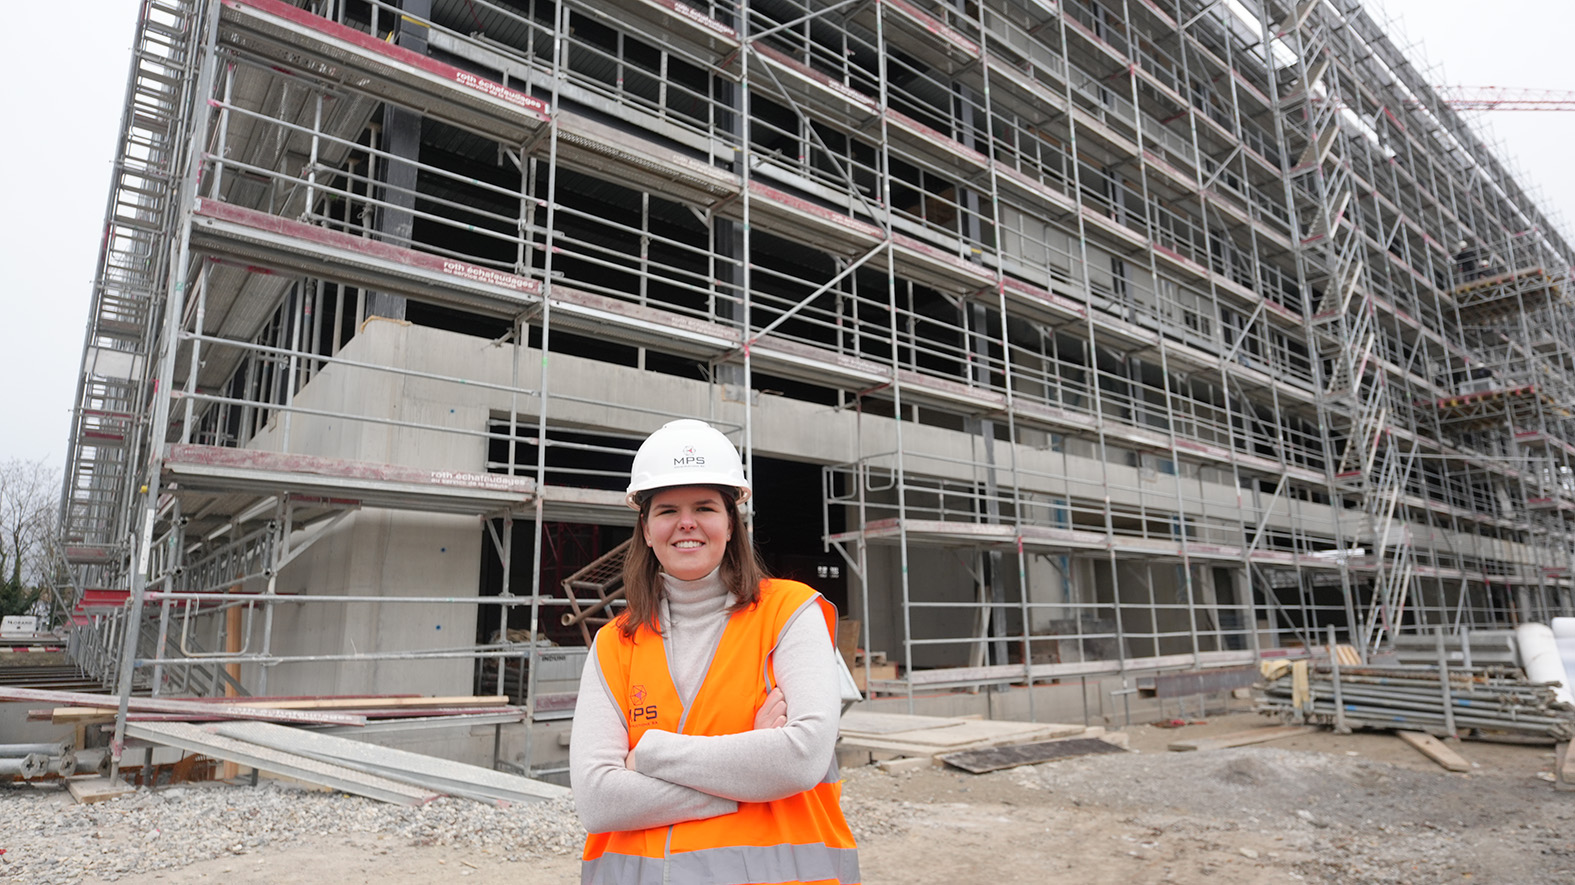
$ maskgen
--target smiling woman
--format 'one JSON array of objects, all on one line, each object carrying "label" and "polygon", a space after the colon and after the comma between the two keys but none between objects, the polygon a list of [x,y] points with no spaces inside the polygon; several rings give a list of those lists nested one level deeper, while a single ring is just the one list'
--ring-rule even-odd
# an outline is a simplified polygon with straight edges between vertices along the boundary
[{"label": "smiling woman", "polygon": [[707,486],[681,486],[657,491],[651,496],[645,517],[641,522],[644,540],[661,564],[663,572],[681,580],[697,580],[714,571],[721,563],[725,548],[733,533],[732,521],[724,504],[723,489]]},{"label": "smiling woman", "polygon": [[858,883],[857,851],[840,809],[840,783],[833,759],[841,701],[832,640],[837,615],[833,606],[805,584],[766,578],[740,512],[751,491],[736,449],[719,431],[701,421],[681,420],[667,424],[645,440],[634,460],[627,502],[639,512],[640,537],[625,560],[626,611],[599,631],[582,677],[571,741],[571,775],[577,809],[588,832],[581,877],[584,883],[680,882],[705,885],[753,882]]}]

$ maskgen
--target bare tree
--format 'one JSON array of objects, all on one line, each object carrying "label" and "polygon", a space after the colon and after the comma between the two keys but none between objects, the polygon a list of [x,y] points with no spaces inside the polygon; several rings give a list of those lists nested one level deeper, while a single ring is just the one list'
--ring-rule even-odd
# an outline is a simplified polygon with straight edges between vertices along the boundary
[{"label": "bare tree", "polygon": [[47,591],[48,584],[57,568],[53,555],[55,537],[57,496],[60,485],[59,474],[41,461],[10,459],[0,463],[0,615],[26,614]]}]

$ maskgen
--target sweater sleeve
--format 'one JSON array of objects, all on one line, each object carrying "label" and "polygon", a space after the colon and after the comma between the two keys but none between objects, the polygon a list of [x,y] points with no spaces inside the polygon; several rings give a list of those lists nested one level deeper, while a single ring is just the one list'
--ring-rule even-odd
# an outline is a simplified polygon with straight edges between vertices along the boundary
[{"label": "sweater sleeve", "polygon": [[787,704],[787,723],[784,727],[717,736],[684,735],[653,730],[645,732],[636,749],[636,764],[640,773],[739,802],[771,801],[804,791],[822,781],[831,769],[840,720],[840,689],[830,637],[813,604],[800,611],[785,632],[773,655],[773,668]]},{"label": "sweater sleeve", "polygon": [[625,758],[629,750],[627,725],[601,673],[593,645],[582,674],[570,739],[570,774],[576,808],[583,826],[590,833],[636,830],[728,814],[736,810],[736,802],[625,768]]}]

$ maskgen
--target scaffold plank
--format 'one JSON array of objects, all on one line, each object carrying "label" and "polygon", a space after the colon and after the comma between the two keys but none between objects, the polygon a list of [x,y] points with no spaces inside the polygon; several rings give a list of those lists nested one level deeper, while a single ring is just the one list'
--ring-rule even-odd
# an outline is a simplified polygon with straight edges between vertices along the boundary
[{"label": "scaffold plank", "polygon": [[[572,111],[563,110],[559,112],[557,148],[560,161],[572,168],[643,191],[647,191],[693,206],[709,208],[736,196],[743,186],[737,175],[687,155],[680,151],[631,134]],[[544,140],[538,148],[538,154],[544,157],[551,146]]]},{"label": "scaffold plank", "polygon": [[612,25],[626,22],[631,18],[651,26],[642,32],[642,38],[674,49],[713,66],[718,66],[737,54],[741,45],[735,29],[711,18],[699,9],[677,0],[577,0],[575,6],[589,10],[596,18]]},{"label": "scaffold plank", "polygon": [[221,8],[221,39],[288,68],[343,81],[353,79],[358,90],[421,111],[424,115],[513,144],[520,144],[549,121],[547,104],[529,95],[427,56],[321,17],[279,0],[223,0]]},{"label": "scaffold plank", "polygon": [[1007,312],[1039,322],[1050,323],[1082,319],[1087,316],[1087,308],[1071,299],[1065,298],[1051,291],[1011,277],[1001,277],[999,290],[1011,307]]},{"label": "scaffold plank", "polygon": [[924,157],[937,165],[947,167],[966,176],[987,169],[991,161],[982,153],[966,146],[952,137],[895,110],[888,110],[886,114],[889,126],[888,132],[905,133],[909,139],[898,143],[900,152]]},{"label": "scaffold plank", "polygon": [[[883,0],[879,3],[858,4],[850,20],[875,33],[879,24],[888,44],[903,49],[918,58],[923,58],[938,71],[949,76],[955,75],[978,59],[980,52],[979,44],[942,21],[930,15],[906,0]],[[883,23],[878,23],[876,18],[886,12]]]},{"label": "scaffold plank", "polygon": [[217,734],[213,727],[173,722],[131,722],[126,724],[126,734],[133,738],[245,765],[257,769],[390,803],[420,806],[439,798],[441,794],[433,790],[409,786],[403,783],[292,753],[276,750]]},{"label": "scaffold plank", "polygon": [[769,92],[775,92],[778,86],[786,90],[790,99],[810,106],[825,116],[833,112],[837,115],[832,121],[849,131],[857,131],[881,115],[881,108],[875,100],[787,55],[773,47],[760,43],[754,43],[751,50],[766,62],[776,77],[757,80],[757,87]]},{"label": "scaffold plank", "polygon": [[[538,302],[541,286],[536,280],[462,261],[365,238],[208,199],[199,199],[193,207],[192,247],[215,256],[362,286],[373,290],[416,297],[484,313],[512,318],[527,306]],[[233,293],[210,293],[210,310],[224,308],[224,298],[237,296]]]},{"label": "scaffold plank", "polygon": [[573,330],[606,337],[632,346],[659,346],[665,351],[702,359],[711,359],[740,347],[743,339],[737,328],[672,311],[562,285],[555,284],[551,291],[553,322]]},{"label": "scaffold plank", "polygon": [[867,251],[885,240],[885,232],[877,226],[825,207],[752,179],[749,185],[752,224],[792,240],[821,248],[828,252],[850,257]]},{"label": "scaffold plank", "polygon": [[536,487],[533,478],[436,470],[226,447],[176,444],[169,446],[164,461],[164,471],[175,492],[194,491],[250,492],[257,494],[309,494],[378,507],[441,512],[486,514],[502,510],[521,510],[532,502]]},{"label": "scaffold plank", "polygon": [[371,775],[408,784],[419,789],[494,803],[528,802],[569,797],[569,788],[482,767],[384,746],[370,744],[344,737],[322,734],[259,722],[218,723],[212,730],[217,734],[260,747],[297,755]]},{"label": "scaffold plank", "polygon": [[[1044,125],[1057,116],[1067,112],[1068,104],[1066,97],[1017,66],[991,53],[985,54],[993,92],[1022,119]],[[1092,136],[1094,141],[1125,157],[1138,157],[1141,152],[1136,142],[1116,132],[1110,125],[1075,104],[1071,108],[1071,121],[1078,131],[1079,137]]]}]

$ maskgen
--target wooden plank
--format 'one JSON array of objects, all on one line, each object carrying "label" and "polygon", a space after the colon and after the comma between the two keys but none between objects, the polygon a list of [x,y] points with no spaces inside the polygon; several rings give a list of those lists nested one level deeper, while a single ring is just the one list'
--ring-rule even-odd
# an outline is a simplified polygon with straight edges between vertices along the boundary
[{"label": "wooden plank", "polygon": [[1556,789],[1562,791],[1575,791],[1575,752],[1571,752],[1571,742],[1567,741],[1557,742],[1555,749],[1554,784]]},{"label": "wooden plank", "polygon": [[1168,749],[1172,751],[1192,751],[1230,748],[1275,740],[1310,733],[1317,730],[1317,726],[1287,726],[1262,727],[1218,736],[1176,741],[1169,744]]},{"label": "wooden plank", "polygon": [[75,777],[67,779],[67,790],[78,804],[90,804],[110,800],[135,791],[135,788],[123,780],[111,781],[108,777],[100,776],[91,777]]},{"label": "wooden plank", "polygon": [[1099,738],[1072,738],[1068,739],[1036,742],[946,754],[937,757],[947,764],[977,774],[1013,767],[1043,763],[1055,759],[1086,755],[1127,752],[1121,748]]},{"label": "wooden plank", "polygon": [[[425,710],[429,708],[497,707],[508,703],[507,695],[492,696],[396,697],[337,697],[263,700],[240,698],[183,698],[178,700],[215,707],[214,713],[207,717],[194,710],[188,710],[189,714],[197,718],[256,718],[227,716],[217,711],[222,706],[238,706],[250,710],[289,710],[294,711],[337,710],[385,712],[396,709]],[[57,724],[94,720],[106,716],[113,718],[116,712],[115,706],[90,706],[78,704],[70,707],[57,707],[51,713],[51,721]],[[133,699],[131,710],[139,709],[139,699]]]},{"label": "wooden plank", "polygon": [[1472,765],[1432,735],[1421,732],[1403,730],[1395,732],[1400,738],[1449,771],[1461,772],[1470,770]]},{"label": "wooden plank", "polygon": [[[221,715],[239,719],[256,719],[304,724],[365,725],[365,716],[321,711],[307,711],[262,708],[224,703],[211,703],[159,698],[131,697],[128,701],[128,709],[143,712],[201,715]],[[75,692],[38,690],[0,686],[0,700],[35,701],[54,704],[99,706],[116,699],[105,695]]]}]

